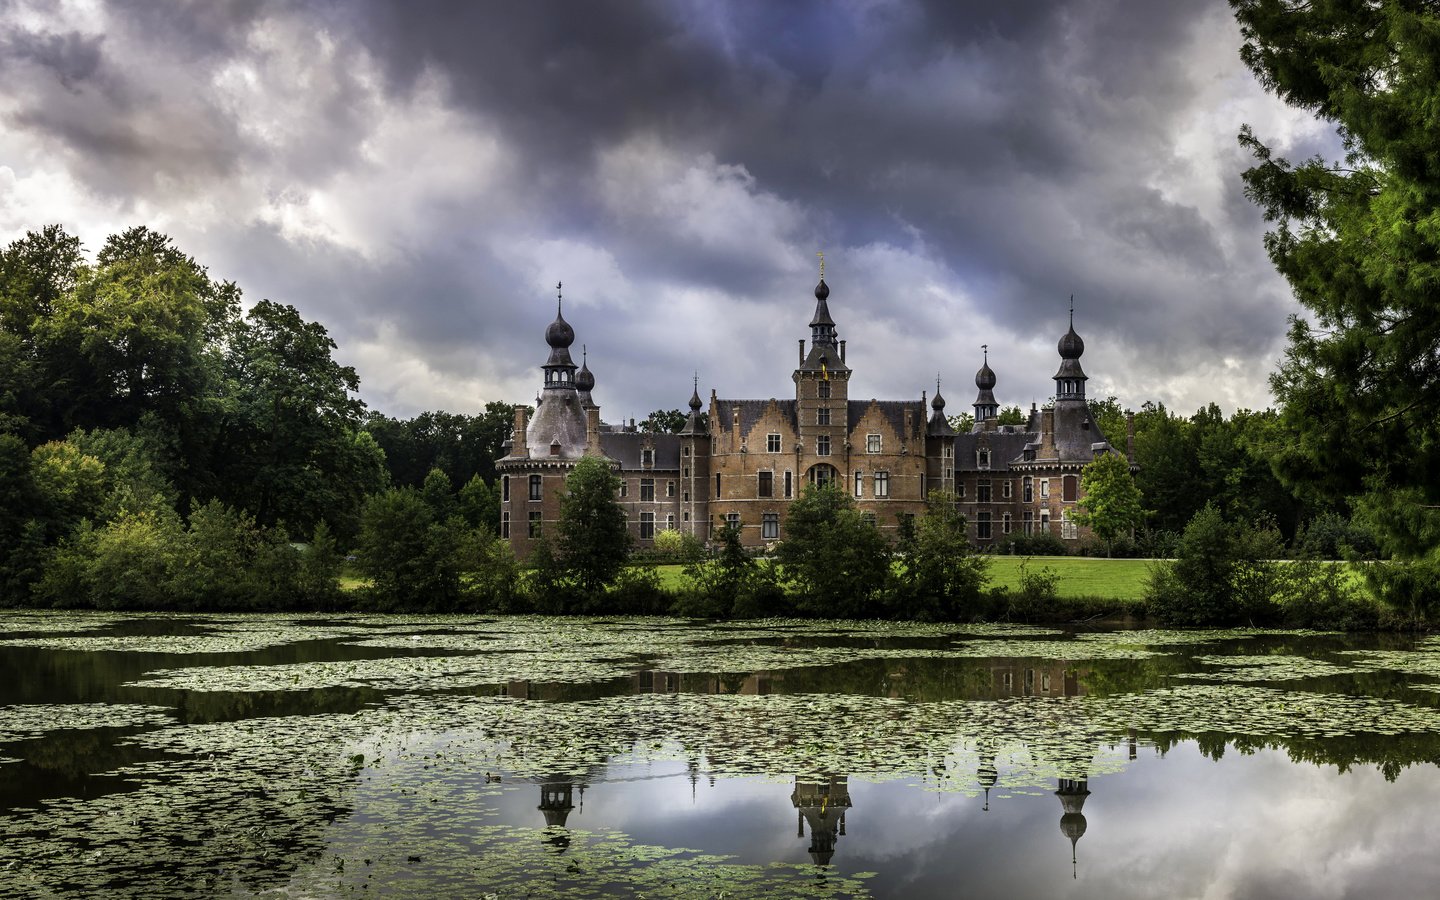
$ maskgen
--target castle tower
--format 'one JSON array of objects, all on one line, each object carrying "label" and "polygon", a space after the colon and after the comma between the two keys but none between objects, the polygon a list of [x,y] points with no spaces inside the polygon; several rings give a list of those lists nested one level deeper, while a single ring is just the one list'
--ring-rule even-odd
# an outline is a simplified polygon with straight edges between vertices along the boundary
[{"label": "castle tower", "polygon": [[593,401],[592,394],[595,384],[595,377],[588,368],[588,349],[582,344],[582,364],[575,376],[575,385],[582,407],[586,409],[595,408],[599,406]]},{"label": "castle tower", "polygon": [[708,539],[710,467],[711,444],[708,418],[702,411],[702,402],[698,393],[698,373],[692,383],[692,396],[689,401],[686,424],[680,433],[681,473],[681,514],[680,531],[703,541]]},{"label": "castle tower", "polygon": [[1074,330],[1074,309],[1072,295],[1071,302],[1069,330],[1059,341],[1058,348],[1061,364],[1054,378],[1056,385],[1055,397],[1057,404],[1067,401],[1085,402],[1085,383],[1088,379],[1081,367],[1079,360],[1084,352],[1084,342]]},{"label": "castle tower", "polygon": [[811,322],[811,345],[808,353],[800,340],[800,363],[793,376],[796,388],[796,410],[798,435],[803,456],[814,460],[800,463],[810,480],[818,484],[840,482],[849,464],[844,450],[849,432],[848,384],[851,372],[845,361],[844,342],[838,340],[836,326],[828,308],[829,289],[824,279],[822,259],[821,277],[815,289],[816,306]]},{"label": "castle tower", "polygon": [[1060,779],[1055,795],[1060,798],[1063,812],[1060,822],[1060,831],[1072,843],[1072,877],[1076,877],[1076,845],[1087,829],[1087,821],[1082,811],[1085,800],[1090,794],[1087,779]]},{"label": "castle tower", "polygon": [[824,780],[802,780],[798,775],[792,795],[792,805],[797,809],[798,837],[803,837],[806,824],[810,825],[811,837],[809,850],[812,860],[818,865],[828,865],[832,859],[838,837],[845,835],[845,816],[852,803],[848,790],[848,776],[831,776]]},{"label": "castle tower", "polygon": [[984,360],[981,368],[976,372],[975,381],[978,391],[974,406],[974,432],[993,429],[995,420],[998,416],[998,405],[992,390],[997,382],[995,373],[988,365],[988,345],[982,345]]}]

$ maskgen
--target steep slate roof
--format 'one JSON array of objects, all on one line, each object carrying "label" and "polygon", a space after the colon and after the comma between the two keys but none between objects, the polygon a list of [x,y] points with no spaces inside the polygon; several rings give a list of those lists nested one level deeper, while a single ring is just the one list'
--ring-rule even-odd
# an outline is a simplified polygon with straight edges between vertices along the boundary
[{"label": "steep slate roof", "polygon": [[848,401],[848,421],[852,429],[873,403],[896,434],[908,439],[913,436],[906,433],[904,426],[904,414],[907,409],[912,413],[912,427],[922,427],[921,433],[923,437],[923,427],[928,420],[925,405],[921,400],[908,401],[888,400],[884,401],[852,400]]},{"label": "steep slate roof", "polygon": [[527,441],[532,456],[537,458],[548,457],[552,441],[558,441],[560,448],[559,458],[578,459],[583,455],[586,443],[586,420],[578,395],[574,390],[552,390],[546,391],[527,428]]},{"label": "steep slate roof", "polygon": [[641,451],[646,439],[650,439],[655,450],[654,470],[680,470],[681,437],[674,434],[654,434],[638,432],[612,432],[600,434],[601,449],[607,456],[619,462],[623,470],[642,470]]},{"label": "steep slate roof", "polygon": [[1061,461],[1091,462],[1094,457],[1093,445],[1107,441],[1092,414],[1087,403],[1058,400],[1056,404],[1054,441]]},{"label": "steep slate roof", "polygon": [[798,431],[798,424],[795,400],[729,400],[716,398],[714,404],[717,421],[710,422],[710,431],[711,435],[732,429],[732,407],[739,407],[741,433],[746,436],[763,415],[770,404],[774,402],[783,418],[793,429]]},{"label": "steep slate roof", "polygon": [[[1013,431],[998,430],[984,433],[991,454],[989,471],[1007,471],[1011,463],[1020,461],[1026,444],[1039,440],[1038,433],[1019,431],[1017,426],[1001,426],[1002,429],[1013,428],[1018,429]],[[956,469],[960,471],[977,471],[976,455],[982,433],[968,432],[959,434],[955,439]]]}]

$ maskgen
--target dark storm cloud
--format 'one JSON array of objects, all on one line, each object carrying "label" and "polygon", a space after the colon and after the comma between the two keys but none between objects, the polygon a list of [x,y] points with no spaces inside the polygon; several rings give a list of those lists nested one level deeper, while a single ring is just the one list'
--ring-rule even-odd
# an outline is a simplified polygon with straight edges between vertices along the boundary
[{"label": "dark storm cloud", "polygon": [[[1086,340],[1137,389],[1221,359],[1273,355],[1289,306],[1259,247],[1260,218],[1238,189],[1245,158],[1229,138],[1241,123],[1209,108],[1230,98],[1214,72],[1243,73],[1221,9],[1180,0],[1067,0],[1063,2],[658,2],[394,3],[371,0],[166,4],[109,2],[105,35],[15,23],[0,1],[0,63],[6,124],[70,160],[69,171],[87,190],[168,212],[171,230],[219,273],[325,321],[337,336],[432,366],[436,376],[473,380],[486,399],[511,399],[539,358],[538,335],[552,313],[547,284],[564,277],[606,398],[643,411],[684,402],[668,376],[704,368],[726,393],[783,393],[794,338],[805,334],[815,249],[831,251],[835,311],[875,393],[917,393],[943,363],[948,378],[969,379],[980,342],[1010,341],[996,355],[1028,369],[1001,375],[1016,397],[1045,396],[1067,297],[1076,294]],[[403,381],[361,369],[378,402],[408,414]],[[1225,187],[1206,205],[1194,197],[1213,172],[1186,170],[1211,161],[1226,173]],[[1186,133],[1219,129],[1224,149],[1189,157]],[[234,221],[197,222],[180,201],[235,210]],[[474,166],[474,191],[444,170]],[[926,346],[939,335],[959,336],[964,348]],[[436,122],[435,102],[455,115]]]}]

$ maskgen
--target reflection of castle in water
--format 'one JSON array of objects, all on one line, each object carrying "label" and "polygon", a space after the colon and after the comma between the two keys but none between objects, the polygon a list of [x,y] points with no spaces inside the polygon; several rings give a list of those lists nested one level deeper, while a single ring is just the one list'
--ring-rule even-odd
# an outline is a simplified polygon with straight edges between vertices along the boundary
[{"label": "reflection of castle in water", "polygon": [[1085,800],[1090,794],[1087,779],[1059,779],[1059,788],[1054,794],[1060,798],[1063,811],[1060,821],[1061,832],[1072,843],[1072,877],[1076,877],[1076,845],[1087,829],[1087,821],[1082,811]]},{"label": "reflection of castle in water", "polygon": [[792,804],[797,811],[797,837],[803,838],[807,823],[811,831],[810,854],[816,865],[828,865],[833,855],[837,838],[845,834],[845,816],[852,803],[849,793],[847,776],[830,776],[824,779],[803,779],[797,775],[791,798]]}]

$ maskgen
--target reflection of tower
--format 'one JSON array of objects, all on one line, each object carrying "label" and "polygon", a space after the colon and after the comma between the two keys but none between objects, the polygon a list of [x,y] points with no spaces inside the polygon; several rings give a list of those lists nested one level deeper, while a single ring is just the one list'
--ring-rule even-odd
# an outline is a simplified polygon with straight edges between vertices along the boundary
[{"label": "reflection of tower", "polygon": [[555,776],[541,783],[541,800],[538,808],[543,814],[547,827],[564,827],[569,814],[574,808],[573,801],[574,784],[569,776]]},{"label": "reflection of tower", "polygon": [[981,811],[988,811],[989,790],[998,782],[998,771],[995,765],[995,752],[987,743],[982,743],[979,749],[980,753],[979,765],[977,769],[977,779],[984,791],[984,805]]},{"label": "reflection of tower", "polygon": [[1063,835],[1069,839],[1072,845],[1072,877],[1076,876],[1076,843],[1086,833],[1087,823],[1082,811],[1085,800],[1090,793],[1086,779],[1059,779],[1059,788],[1055,793],[1061,800],[1063,812],[1060,821],[1060,828]]},{"label": "reflection of tower", "polygon": [[832,776],[825,780],[803,780],[797,776],[791,802],[797,810],[798,837],[803,837],[807,820],[811,831],[810,855],[817,865],[827,865],[833,855],[837,837],[845,834],[845,812],[852,804],[848,790],[848,776]]}]

